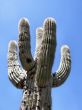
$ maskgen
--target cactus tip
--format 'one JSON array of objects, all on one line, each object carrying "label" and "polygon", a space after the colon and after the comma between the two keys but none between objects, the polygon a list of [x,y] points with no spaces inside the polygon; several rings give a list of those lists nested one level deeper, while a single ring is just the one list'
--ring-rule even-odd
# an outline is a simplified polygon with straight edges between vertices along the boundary
[{"label": "cactus tip", "polygon": [[8,48],[10,51],[16,51],[17,49],[17,42],[15,40],[11,40],[9,43]]},{"label": "cactus tip", "polygon": [[29,20],[26,18],[24,17],[20,19],[18,25],[19,32],[22,32],[20,31],[24,29],[22,28],[26,29],[29,28]]},{"label": "cactus tip", "polygon": [[68,45],[63,45],[61,48],[61,53],[70,53],[70,49]]},{"label": "cactus tip", "polygon": [[51,21],[51,22],[56,24],[56,20],[55,19],[51,17],[47,17],[44,21],[43,25],[44,25],[48,22]]},{"label": "cactus tip", "polygon": [[35,37],[39,37],[38,34],[42,34],[43,30],[43,28],[42,27],[38,27],[36,30],[36,34],[37,36]]},{"label": "cactus tip", "polygon": [[37,29],[36,27],[36,32],[39,31],[43,31],[43,28],[42,27],[38,27]]}]

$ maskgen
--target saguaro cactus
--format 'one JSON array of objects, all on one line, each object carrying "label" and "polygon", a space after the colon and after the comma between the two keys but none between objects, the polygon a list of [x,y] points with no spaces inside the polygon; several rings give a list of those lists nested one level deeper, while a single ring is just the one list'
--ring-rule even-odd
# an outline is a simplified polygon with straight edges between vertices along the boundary
[{"label": "saguaro cactus", "polygon": [[[64,82],[67,78],[70,72],[71,67],[71,63],[70,52],[69,47],[66,45],[62,46],[61,51],[61,58],[59,67],[57,71],[53,73],[52,72],[52,68],[55,55],[56,47],[56,23],[54,19],[53,18],[49,18],[45,19],[45,20],[42,27],[37,28],[36,33],[36,49],[34,58],[33,58],[31,53],[30,36],[30,26],[28,21],[26,18],[22,18],[19,22],[19,31],[18,46],[17,43],[15,40],[9,42],[8,53],[8,76],[13,85],[18,88],[23,89],[23,94],[20,110],[51,110],[51,103],[52,105],[51,96],[51,88],[60,86],[60,85],[64,83]],[[20,66],[19,60],[20,60],[21,64]],[[19,59],[18,58],[19,55]]]}]

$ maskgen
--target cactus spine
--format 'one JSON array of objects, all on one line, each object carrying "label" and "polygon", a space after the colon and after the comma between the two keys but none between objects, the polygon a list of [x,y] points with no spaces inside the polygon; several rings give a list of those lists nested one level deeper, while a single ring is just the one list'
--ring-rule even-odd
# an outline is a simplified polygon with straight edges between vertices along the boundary
[{"label": "cactus spine", "polygon": [[[42,27],[37,28],[36,33],[36,49],[34,58],[33,58],[31,53],[30,36],[30,26],[28,21],[26,18],[22,18],[19,22],[19,31],[18,46],[16,42],[17,41],[11,41],[9,42],[8,51],[8,76],[13,85],[18,88],[23,89],[23,94],[20,110],[51,110],[51,103],[52,105],[51,98],[51,88],[60,86],[60,85],[64,83],[68,76],[70,72],[71,66],[70,48],[66,45],[62,46],[61,51],[61,58],[59,67],[57,71],[52,74],[52,70],[53,62],[55,56],[56,46],[56,23],[54,19],[53,18],[49,18],[45,19],[45,20]],[[21,66],[18,61],[18,55],[21,63]]]}]

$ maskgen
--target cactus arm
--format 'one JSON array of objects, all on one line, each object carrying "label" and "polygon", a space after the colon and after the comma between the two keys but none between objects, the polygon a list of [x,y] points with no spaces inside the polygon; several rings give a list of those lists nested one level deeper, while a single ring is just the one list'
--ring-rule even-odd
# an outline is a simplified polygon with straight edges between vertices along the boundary
[{"label": "cactus arm", "polygon": [[69,47],[67,45],[63,45],[65,46],[62,46],[61,51],[61,57],[60,64],[58,69],[52,76],[52,87],[57,87],[63,84],[68,77],[71,69],[71,60]]},{"label": "cactus arm", "polygon": [[36,61],[39,57],[39,51],[40,53],[39,49],[40,51],[42,41],[43,29],[44,28],[40,27],[36,29],[36,46],[34,58]]},{"label": "cactus arm", "polygon": [[37,67],[36,74],[37,84],[39,87],[43,87],[47,85],[50,79],[51,73],[50,75],[52,67],[54,58],[54,55],[56,47],[56,24],[54,19],[52,18],[48,18],[44,21],[43,28],[43,34],[42,39],[41,46],[39,50],[37,62]]},{"label": "cactus arm", "polygon": [[32,56],[31,51],[30,38],[30,29],[28,28],[30,28],[28,20],[26,18],[22,18],[19,22],[19,37],[18,41],[19,53],[19,58],[23,67],[26,71],[28,71],[34,67],[35,63]]},{"label": "cactus arm", "polygon": [[16,41],[11,41],[9,42],[8,53],[8,76],[10,80],[15,87],[20,88],[22,89],[24,85],[24,81],[26,77],[27,76],[26,71],[25,71],[21,68],[19,63],[18,62],[17,50],[17,46]]}]

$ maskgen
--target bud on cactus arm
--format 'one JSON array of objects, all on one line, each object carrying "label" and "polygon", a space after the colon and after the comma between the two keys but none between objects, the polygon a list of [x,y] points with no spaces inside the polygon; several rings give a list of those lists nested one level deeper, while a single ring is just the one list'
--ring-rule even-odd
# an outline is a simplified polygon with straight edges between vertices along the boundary
[{"label": "bud on cactus arm", "polygon": [[57,87],[64,83],[67,78],[69,75],[71,68],[71,63],[70,50],[68,46],[67,45],[63,45],[65,46],[62,46],[61,51],[61,57],[60,64],[58,69],[52,76],[52,87]]},{"label": "bud on cactus arm", "polygon": [[19,37],[18,41],[19,53],[19,58],[23,67],[26,71],[29,71],[35,64],[35,63],[32,56],[31,51],[30,38],[30,29],[28,28],[30,28],[28,20],[26,18],[22,18],[19,22]]},{"label": "bud on cactus arm", "polygon": [[43,28],[43,32],[41,44],[38,54],[37,65],[36,75],[37,79],[37,85],[41,87],[42,87],[48,84],[48,83],[50,79],[51,73],[50,75],[53,63],[54,57],[56,46],[56,23],[54,19],[52,18],[48,18],[44,21]]},{"label": "bud on cactus arm", "polygon": [[8,51],[8,76],[10,80],[13,84],[15,87],[19,88],[23,88],[24,84],[24,81],[27,75],[25,70],[23,70],[20,66],[18,62],[17,49],[17,45],[16,41],[11,41],[9,42]]}]

